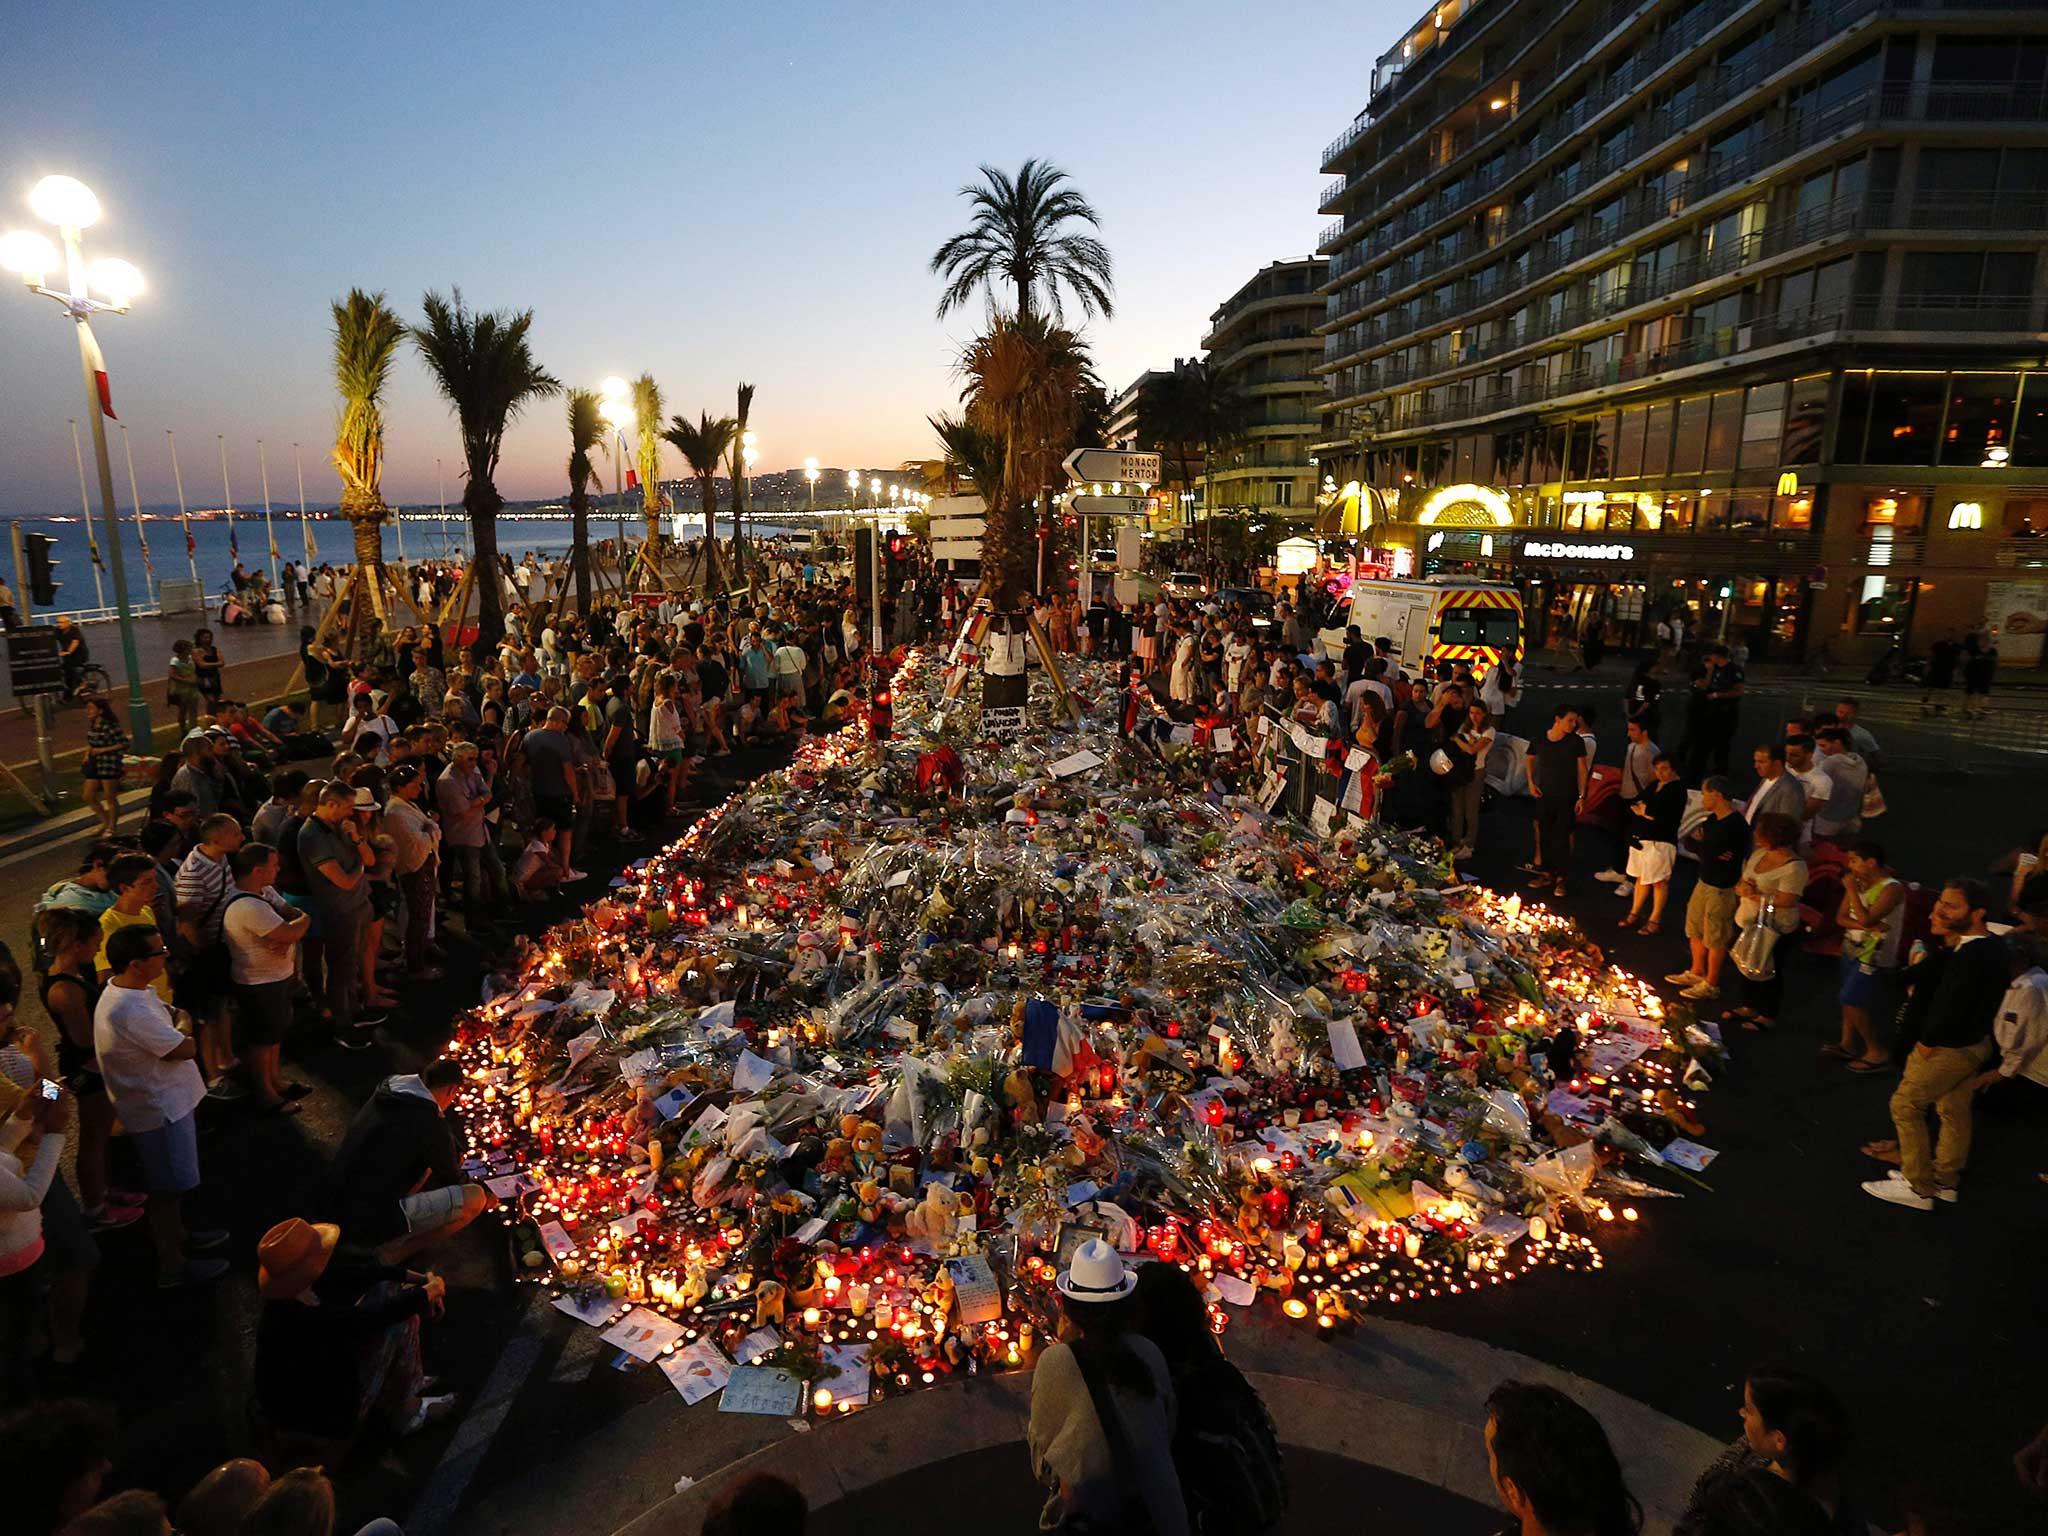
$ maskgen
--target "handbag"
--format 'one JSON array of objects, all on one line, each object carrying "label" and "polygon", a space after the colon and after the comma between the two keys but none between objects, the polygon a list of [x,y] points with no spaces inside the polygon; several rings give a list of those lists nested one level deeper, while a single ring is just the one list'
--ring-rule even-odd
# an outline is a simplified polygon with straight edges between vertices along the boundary
[{"label": "handbag", "polygon": [[1775,949],[1782,932],[1775,925],[1777,904],[1768,900],[1760,904],[1755,916],[1738,937],[1731,951],[1731,958],[1740,973],[1750,981],[1761,982],[1771,979],[1776,974]]},{"label": "handbag", "polygon": [[1887,807],[1876,774],[1872,772],[1867,778],[1862,794],[1858,813],[1862,819],[1867,820],[1885,815]]}]

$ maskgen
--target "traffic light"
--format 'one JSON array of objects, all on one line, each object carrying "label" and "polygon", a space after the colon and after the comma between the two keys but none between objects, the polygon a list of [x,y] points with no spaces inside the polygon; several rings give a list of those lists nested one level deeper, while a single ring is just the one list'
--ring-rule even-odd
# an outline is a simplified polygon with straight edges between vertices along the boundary
[{"label": "traffic light", "polygon": [[862,527],[853,531],[852,550],[854,567],[856,603],[865,611],[872,598],[875,576],[875,532],[872,528]]},{"label": "traffic light", "polygon": [[23,536],[28,572],[30,594],[33,604],[47,607],[55,605],[58,583],[53,576],[56,562],[52,557],[51,551],[56,541],[53,536],[40,533],[28,533]]}]

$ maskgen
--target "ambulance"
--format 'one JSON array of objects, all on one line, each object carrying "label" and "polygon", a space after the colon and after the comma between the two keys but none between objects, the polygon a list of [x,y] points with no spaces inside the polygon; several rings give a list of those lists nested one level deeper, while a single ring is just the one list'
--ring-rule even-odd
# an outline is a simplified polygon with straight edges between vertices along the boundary
[{"label": "ambulance", "polygon": [[1322,654],[1341,660],[1348,626],[1355,625],[1368,645],[1383,636],[1391,640],[1395,659],[1412,676],[1422,676],[1426,668],[1440,661],[1469,662],[1475,678],[1482,678],[1502,659],[1518,660],[1523,650],[1523,604],[1514,587],[1450,575],[1420,579],[1360,580],[1352,586],[1348,610],[1340,610],[1339,622],[1319,632],[1316,642]]}]

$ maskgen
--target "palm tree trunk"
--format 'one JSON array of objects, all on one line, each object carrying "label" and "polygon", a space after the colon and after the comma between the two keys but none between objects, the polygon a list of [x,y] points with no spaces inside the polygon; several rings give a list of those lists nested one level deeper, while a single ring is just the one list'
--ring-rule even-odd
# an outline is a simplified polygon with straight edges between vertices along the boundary
[{"label": "palm tree trunk", "polygon": [[589,540],[589,502],[587,492],[579,487],[572,490],[570,501],[572,520],[572,566],[575,584],[578,616],[588,617],[592,593]]},{"label": "palm tree trunk", "polygon": [[1020,323],[1032,317],[1031,283],[1028,276],[1021,275],[1015,280],[1016,298],[1016,318]]},{"label": "palm tree trunk", "polygon": [[473,581],[479,604],[478,637],[474,654],[481,657],[491,656],[504,633],[500,561],[496,533],[496,516],[503,503],[491,482],[472,470],[463,498],[471,522],[473,550]]},{"label": "palm tree trunk", "polygon": [[702,578],[705,593],[710,595],[722,590],[724,584],[719,564],[715,525],[717,506],[714,473],[700,473],[699,477],[704,523],[704,560]]}]

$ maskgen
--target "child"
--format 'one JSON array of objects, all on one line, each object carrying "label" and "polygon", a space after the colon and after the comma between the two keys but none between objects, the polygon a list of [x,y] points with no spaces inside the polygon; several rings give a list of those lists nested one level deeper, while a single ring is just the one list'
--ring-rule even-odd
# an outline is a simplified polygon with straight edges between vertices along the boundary
[{"label": "child", "polygon": [[535,817],[530,836],[515,866],[514,875],[515,885],[522,896],[532,899],[542,896],[561,882],[562,872],[554,856],[552,839],[556,829],[554,821],[546,816]]}]

